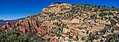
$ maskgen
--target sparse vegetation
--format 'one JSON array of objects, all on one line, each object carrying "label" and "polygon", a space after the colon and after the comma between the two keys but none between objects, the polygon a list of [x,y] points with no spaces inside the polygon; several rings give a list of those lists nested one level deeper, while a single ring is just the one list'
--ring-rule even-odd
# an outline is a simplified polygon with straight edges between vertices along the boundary
[{"label": "sparse vegetation", "polygon": [[29,37],[22,35],[19,31],[13,30],[9,32],[2,31],[1,33],[0,31],[0,42],[30,42],[30,41]]}]

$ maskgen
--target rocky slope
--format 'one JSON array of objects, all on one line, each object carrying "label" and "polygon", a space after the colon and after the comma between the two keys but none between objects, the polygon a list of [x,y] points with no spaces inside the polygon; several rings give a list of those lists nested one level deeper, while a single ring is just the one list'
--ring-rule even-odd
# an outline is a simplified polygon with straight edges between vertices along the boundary
[{"label": "rocky slope", "polygon": [[[112,40],[112,36],[117,37],[118,39],[119,35],[118,36],[119,28],[119,9],[117,8],[110,8],[103,6],[93,6],[85,4],[75,4],[59,3],[54,3],[56,4],[52,4],[45,8],[43,8],[42,12],[41,12],[36,15],[29,16],[26,18],[22,20],[20,20],[16,22],[11,22],[13,23],[6,22],[0,29],[2,31],[4,31],[9,32],[9,31],[14,29],[18,30],[22,32],[22,34],[26,35],[32,39],[30,40],[36,40],[33,42],[40,42],[38,41],[45,42],[111,42]],[[117,40],[113,39],[116,41],[119,41]],[[117,36],[114,36],[115,35]],[[108,38],[109,37],[111,38]]]}]

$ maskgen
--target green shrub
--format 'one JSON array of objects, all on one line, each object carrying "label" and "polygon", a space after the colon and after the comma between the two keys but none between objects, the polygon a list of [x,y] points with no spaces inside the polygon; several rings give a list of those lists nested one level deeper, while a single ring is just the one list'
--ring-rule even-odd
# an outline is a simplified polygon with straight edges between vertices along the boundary
[{"label": "green shrub", "polygon": [[93,42],[94,38],[94,34],[91,33],[93,32],[89,33],[88,37],[86,41],[87,42]]},{"label": "green shrub", "polygon": [[114,37],[114,38],[111,39],[110,42],[114,42],[119,41],[119,38]]},{"label": "green shrub", "polygon": [[12,31],[6,32],[2,31],[1,33],[0,31],[0,42],[30,42],[29,38],[27,36],[21,35],[19,31],[13,30]]}]

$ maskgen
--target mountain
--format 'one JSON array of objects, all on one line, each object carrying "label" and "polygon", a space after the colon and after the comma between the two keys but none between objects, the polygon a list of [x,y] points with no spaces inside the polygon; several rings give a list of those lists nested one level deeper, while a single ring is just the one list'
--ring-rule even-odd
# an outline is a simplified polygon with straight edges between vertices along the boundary
[{"label": "mountain", "polygon": [[15,29],[16,30],[21,31],[21,34],[28,36],[33,42],[114,42],[119,41],[119,34],[118,36],[119,28],[119,9],[117,8],[111,8],[104,6],[95,6],[84,4],[76,4],[60,3],[54,3],[56,4],[52,4],[47,7],[42,9],[42,12],[38,13],[39,14],[29,16],[21,20],[17,21],[11,23],[7,22],[2,26],[0,30],[3,31],[7,32],[11,31]]},{"label": "mountain", "polygon": [[16,21],[24,19],[25,18],[19,18],[21,19],[9,20],[0,20],[0,27],[6,23],[6,22],[13,23],[11,22],[16,22]]},{"label": "mountain", "polygon": [[0,27],[7,21],[1,20],[0,21]]}]

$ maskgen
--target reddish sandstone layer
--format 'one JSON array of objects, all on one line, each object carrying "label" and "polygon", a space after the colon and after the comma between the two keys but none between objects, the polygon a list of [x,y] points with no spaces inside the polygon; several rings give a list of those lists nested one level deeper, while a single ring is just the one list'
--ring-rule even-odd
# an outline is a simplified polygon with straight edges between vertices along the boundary
[{"label": "reddish sandstone layer", "polygon": [[[29,18],[28,19],[20,20],[17,22],[12,22],[11,24],[8,22],[5,23],[1,28],[1,30],[5,30],[7,32],[14,29],[21,31],[24,35],[27,34],[27,31],[32,31],[37,31],[37,34],[40,35],[44,35],[44,39],[48,40],[46,39],[50,38],[51,40],[49,41],[53,42],[57,42],[57,41],[54,37],[50,36],[49,37],[46,33],[46,30],[40,26],[39,26],[37,22],[36,24],[36,21]],[[31,30],[30,29],[32,27],[34,28]],[[41,20],[41,22],[42,22],[42,21]]]}]

